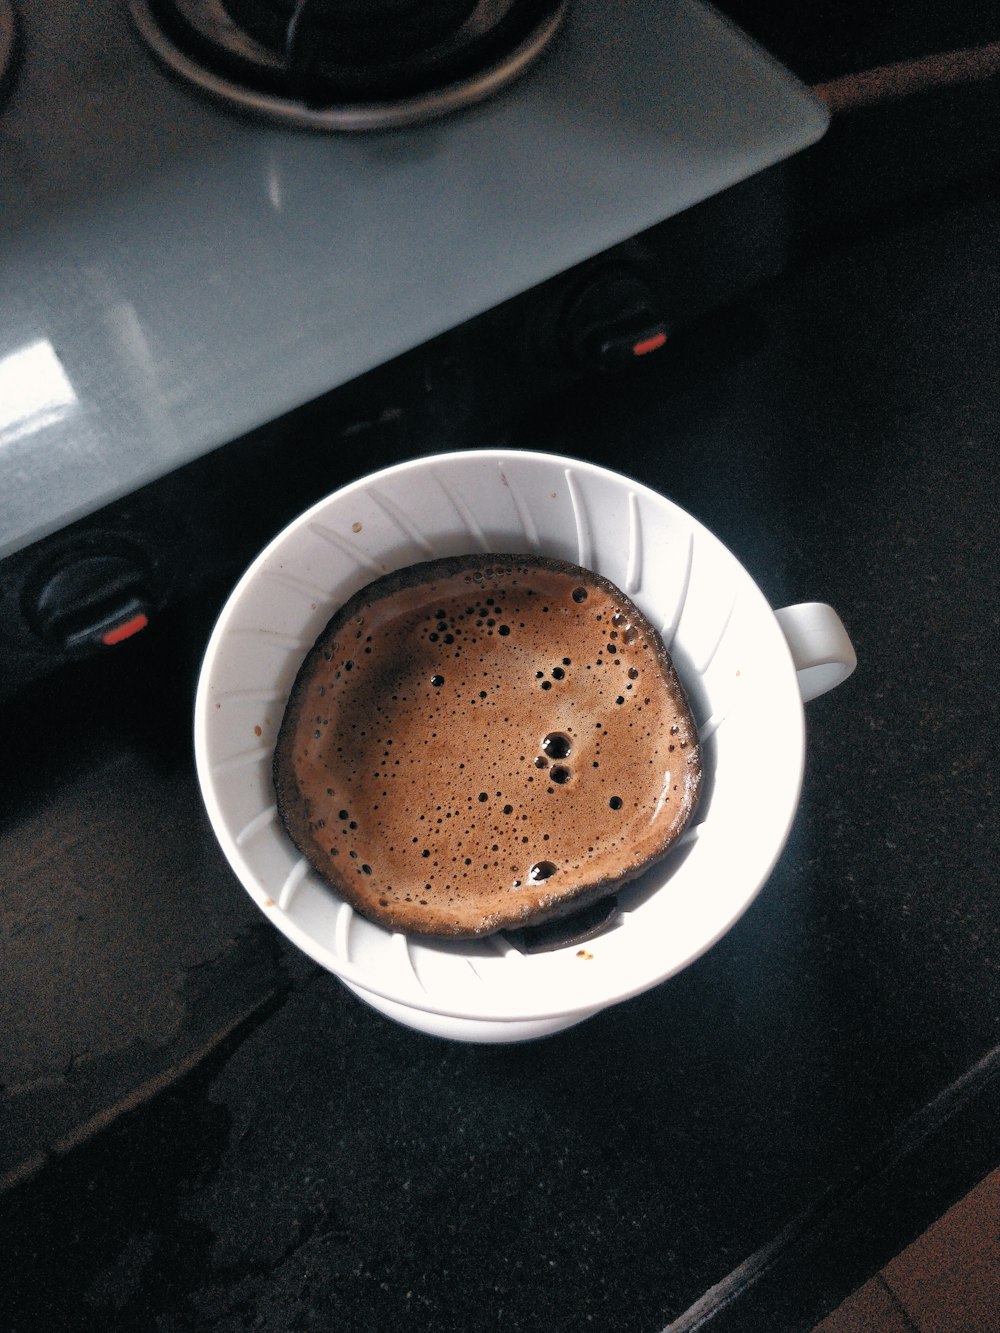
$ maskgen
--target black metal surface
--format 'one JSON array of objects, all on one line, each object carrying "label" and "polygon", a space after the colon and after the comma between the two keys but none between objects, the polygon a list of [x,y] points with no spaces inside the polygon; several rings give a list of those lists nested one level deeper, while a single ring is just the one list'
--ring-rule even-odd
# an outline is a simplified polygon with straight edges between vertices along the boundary
[{"label": "black metal surface", "polygon": [[[790,843],[758,901],[722,942],[669,984],[547,1041],[510,1048],[463,1046],[420,1036],[369,1012],[328,975],[290,963],[284,1000],[167,1094],[9,1195],[3,1205],[8,1280],[0,1294],[0,1324],[16,1333],[30,1329],[289,1330],[613,1330],[625,1333],[694,1328],[804,1330],[999,1160],[994,1049],[1000,1040],[1000,928],[996,908],[996,625],[1000,329],[1000,204],[990,187],[850,235],[685,338],[671,359],[644,362],[627,381],[603,380],[532,413],[510,442],[600,460],[663,490],[720,535],[777,605],[821,597],[839,609],[857,646],[860,668],[845,686],[808,706],[808,773]],[[117,731],[141,733],[156,641],[134,650],[147,669],[116,680]],[[194,674],[166,650],[155,678],[179,718],[187,715]],[[7,712],[8,754],[31,753],[30,721]],[[195,783],[187,746],[175,745],[164,765]],[[21,802],[59,801],[43,774]],[[242,902],[242,889],[221,877],[216,892]]]}]

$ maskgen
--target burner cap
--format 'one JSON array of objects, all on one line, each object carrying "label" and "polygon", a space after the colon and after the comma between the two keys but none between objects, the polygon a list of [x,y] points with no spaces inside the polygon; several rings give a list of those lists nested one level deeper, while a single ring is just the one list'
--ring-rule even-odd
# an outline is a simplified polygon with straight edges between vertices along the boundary
[{"label": "burner cap", "polygon": [[130,0],[133,17],[145,41],[170,68],[206,91],[230,103],[294,125],[331,130],[369,129],[411,124],[427,120],[486,97],[523,71],[542,51],[558,27],[568,0]]}]

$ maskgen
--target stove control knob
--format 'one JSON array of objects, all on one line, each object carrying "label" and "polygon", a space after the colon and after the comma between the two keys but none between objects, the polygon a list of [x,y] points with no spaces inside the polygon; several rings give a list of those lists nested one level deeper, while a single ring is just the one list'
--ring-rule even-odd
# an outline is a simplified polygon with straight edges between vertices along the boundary
[{"label": "stove control knob", "polygon": [[92,549],[65,553],[55,565],[49,565],[24,589],[23,606],[25,617],[35,634],[52,648],[61,651],[81,650],[89,647],[112,646],[130,637],[146,626],[151,608],[150,583],[147,569],[138,554],[131,551]]},{"label": "stove control knob", "polygon": [[570,300],[565,313],[565,341],[575,362],[583,368],[618,369],[660,348],[667,342],[667,327],[654,295],[646,283],[635,274],[612,269],[596,276]]}]

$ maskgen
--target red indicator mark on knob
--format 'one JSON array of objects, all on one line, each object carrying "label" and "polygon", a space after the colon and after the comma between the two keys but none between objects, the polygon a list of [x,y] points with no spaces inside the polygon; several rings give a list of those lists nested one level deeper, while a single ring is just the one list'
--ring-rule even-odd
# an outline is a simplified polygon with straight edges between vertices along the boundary
[{"label": "red indicator mark on knob", "polygon": [[101,642],[106,645],[111,646],[131,637],[147,626],[149,618],[143,613],[138,613],[118,625],[107,630],[101,636]]},{"label": "red indicator mark on knob", "polygon": [[633,344],[632,351],[633,355],[637,357],[645,355],[662,347],[667,342],[667,334],[663,331],[659,331]]}]

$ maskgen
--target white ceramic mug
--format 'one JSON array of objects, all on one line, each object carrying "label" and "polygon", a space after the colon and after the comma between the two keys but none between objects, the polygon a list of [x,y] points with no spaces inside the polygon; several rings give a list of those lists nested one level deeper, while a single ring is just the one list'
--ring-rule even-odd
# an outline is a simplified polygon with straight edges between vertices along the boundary
[{"label": "white ceramic mug", "polygon": [[[857,660],[839,616],[826,604],[810,603],[773,611],[742,565],[708,530],[672,502],[641,484],[590,463],[535,452],[476,450],[424,457],[363,478],[320,501],[277,536],[248,569],[225,606],[207,647],[196,699],[196,759],[204,800],[218,840],[243,886],[278,929],[365,1001],[403,1024],[441,1036],[476,1041],[517,1041],[556,1032],[664,981],[706,951],[742,915],[765,882],[787,839],[798,801],[805,756],[803,703],[844,680]],[[320,880],[287,837],[277,817],[271,777],[273,746],[289,692],[304,655],[340,604],[375,577],[416,562],[472,552],[533,553],[564,559],[599,572],[623,589],[662,633],[688,694],[703,743],[705,782],[695,820],[671,855],[619,891],[619,915],[596,939],[543,953],[524,953],[504,934],[476,941],[429,941],[389,931],[362,918]]]}]

